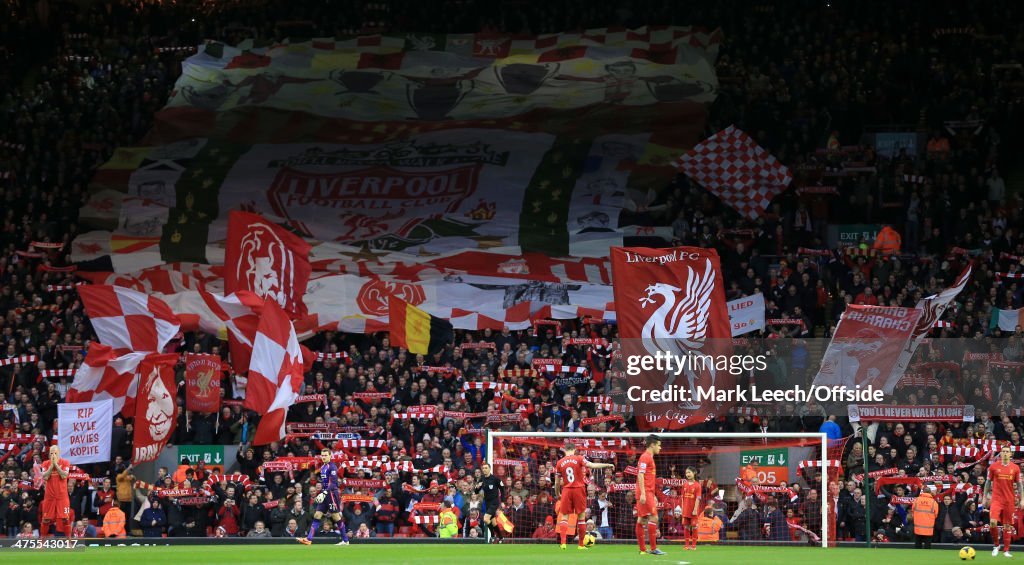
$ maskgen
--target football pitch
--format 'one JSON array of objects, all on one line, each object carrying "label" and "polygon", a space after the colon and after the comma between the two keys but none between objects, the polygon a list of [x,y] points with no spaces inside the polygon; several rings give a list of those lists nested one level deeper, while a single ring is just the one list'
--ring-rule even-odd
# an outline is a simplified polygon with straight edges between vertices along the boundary
[{"label": "football pitch", "polygon": [[[640,555],[634,546],[614,545],[599,545],[587,550],[578,550],[572,544],[564,552],[554,545],[353,545],[338,548],[332,545],[295,546],[285,545],[212,545],[202,546],[144,547],[102,547],[71,550],[30,550],[0,549],[0,562],[24,564],[72,563],[76,565],[127,563],[142,565],[176,565],[202,563],[256,564],[261,565],[301,563],[307,565],[323,563],[335,565],[340,562],[378,564],[434,564],[438,565],[526,563],[532,565],[575,563],[590,565],[642,563],[685,564],[742,564],[755,565],[882,564],[897,563],[901,565],[960,563],[955,550],[911,550],[903,549],[748,547],[744,546],[702,547],[695,551],[686,551],[676,544],[659,547],[669,554],[662,556]],[[976,545],[977,561],[1013,563],[1000,555],[996,560],[989,555],[990,547]]]}]

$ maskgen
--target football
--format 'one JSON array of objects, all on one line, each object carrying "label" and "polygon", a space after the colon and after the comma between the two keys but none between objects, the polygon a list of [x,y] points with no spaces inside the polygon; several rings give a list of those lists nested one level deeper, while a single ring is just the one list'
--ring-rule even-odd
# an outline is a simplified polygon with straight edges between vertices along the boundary
[{"label": "football", "polygon": [[590,547],[594,546],[596,542],[596,538],[592,535],[587,533],[584,537],[584,546],[586,547]]},{"label": "football", "polygon": [[959,556],[961,560],[972,560],[975,558],[976,554],[975,550],[972,547],[966,546],[959,550]]}]

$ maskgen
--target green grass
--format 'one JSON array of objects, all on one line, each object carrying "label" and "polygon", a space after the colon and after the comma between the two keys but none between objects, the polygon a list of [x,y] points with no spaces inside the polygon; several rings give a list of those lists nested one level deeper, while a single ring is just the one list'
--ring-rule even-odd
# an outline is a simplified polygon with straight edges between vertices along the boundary
[{"label": "green grass", "polygon": [[[626,565],[633,563],[694,564],[796,565],[843,564],[880,565],[895,563],[902,565],[960,563],[954,550],[930,550],[839,548],[831,549],[729,546],[721,547],[701,547],[696,552],[683,550],[677,542],[660,548],[669,553],[665,556],[639,555],[635,546],[615,545],[600,545],[582,552],[571,545],[563,552],[555,545],[356,545],[337,547],[332,545],[192,546],[158,547],[88,548],[72,551],[52,551],[0,549],[0,562],[24,564],[72,563],[76,565],[108,564],[157,565],[188,565],[196,563],[254,564],[263,565],[300,563],[304,565],[337,563],[472,565],[526,563],[532,565],[576,564],[595,565],[607,564]],[[976,561],[989,561],[988,546],[975,546],[979,554]]]}]

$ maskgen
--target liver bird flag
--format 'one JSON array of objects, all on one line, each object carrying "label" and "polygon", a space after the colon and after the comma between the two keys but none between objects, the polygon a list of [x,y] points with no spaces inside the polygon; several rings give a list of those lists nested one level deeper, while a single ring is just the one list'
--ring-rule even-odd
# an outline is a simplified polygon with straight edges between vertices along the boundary
[{"label": "liver bird flag", "polygon": [[[700,423],[727,406],[723,403],[699,399],[699,391],[733,388],[735,377],[731,372],[731,331],[722,279],[720,261],[716,251],[702,248],[680,247],[665,249],[639,248],[613,248],[611,253],[615,302],[623,354],[627,362],[627,381],[629,386],[638,386],[643,390],[675,390],[673,401],[634,402],[634,412],[640,427],[676,429]],[[645,369],[637,364],[643,357],[667,356],[679,361],[660,369]]]}]

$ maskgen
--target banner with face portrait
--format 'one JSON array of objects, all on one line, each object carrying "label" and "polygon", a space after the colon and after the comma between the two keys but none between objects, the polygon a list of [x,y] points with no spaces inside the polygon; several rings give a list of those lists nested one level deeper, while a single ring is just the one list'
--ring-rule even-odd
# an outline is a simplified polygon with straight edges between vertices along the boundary
[{"label": "banner with face portrait", "polygon": [[178,414],[176,399],[176,391],[174,367],[180,357],[176,354],[150,354],[139,364],[138,373],[139,382],[136,408],[132,463],[136,465],[155,460],[173,435]]},{"label": "banner with face portrait", "polygon": [[888,379],[899,360],[901,353],[912,338],[914,330],[922,315],[922,309],[916,308],[882,307],[858,305],[849,305],[843,314],[821,363],[821,367],[814,380],[813,385],[825,387],[842,386],[853,389],[857,386],[864,388],[871,386],[877,389],[884,389]]},{"label": "banner with face portrait", "polygon": [[303,299],[312,268],[308,259],[311,246],[300,237],[256,214],[232,210],[229,215],[227,241],[225,252],[224,286],[226,295],[241,290],[251,291],[261,298],[274,300],[292,317],[301,317],[307,313]]}]

